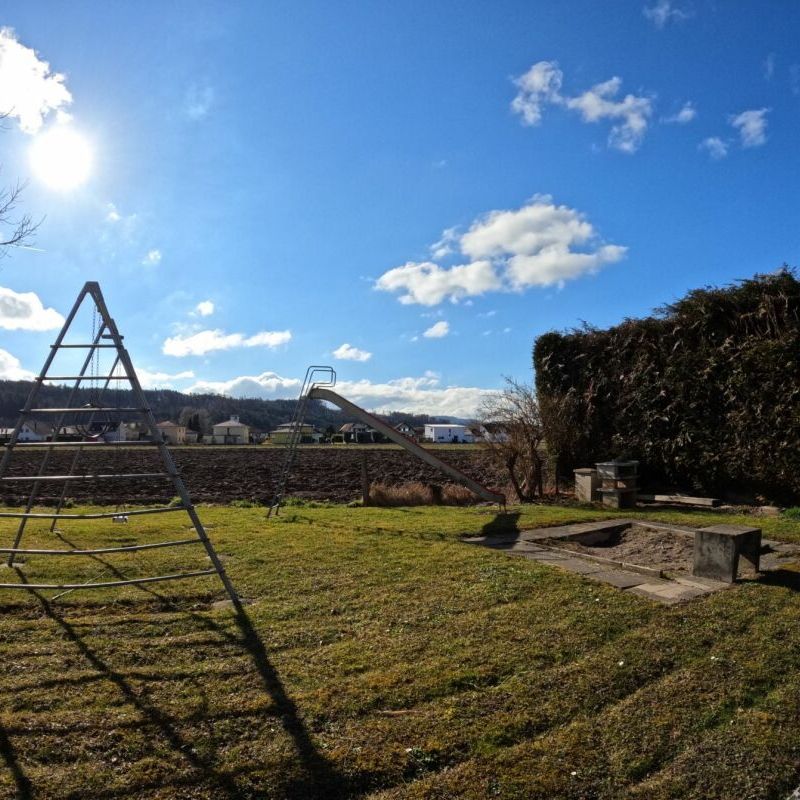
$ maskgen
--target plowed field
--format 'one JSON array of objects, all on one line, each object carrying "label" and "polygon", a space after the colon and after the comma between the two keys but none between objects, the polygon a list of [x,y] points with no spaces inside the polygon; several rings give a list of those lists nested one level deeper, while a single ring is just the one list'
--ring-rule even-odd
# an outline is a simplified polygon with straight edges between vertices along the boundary
[{"label": "plowed field", "polygon": [[[317,500],[347,501],[360,497],[362,454],[366,454],[369,479],[392,485],[412,481],[446,483],[446,476],[401,450],[345,448],[300,448],[288,483],[287,494]],[[238,499],[270,500],[284,459],[284,450],[257,447],[236,449],[198,446],[173,450],[173,456],[195,502],[223,503]],[[94,502],[99,504],[168,502],[175,494],[170,480],[151,479],[77,480],[69,482],[66,496],[80,502]],[[161,465],[155,451],[130,448],[117,451],[103,449],[83,450],[74,472],[80,474],[161,472]],[[484,454],[474,449],[448,449],[435,451],[439,457],[485,485],[500,485],[502,481]],[[14,452],[7,476],[37,474],[45,448],[34,451],[18,449]],[[51,475],[68,474],[75,452],[70,447],[51,453],[45,473]],[[0,499],[6,503],[24,502],[31,484],[26,482],[11,482],[0,485]],[[61,482],[42,482],[39,496],[43,503],[58,499],[63,486]]]}]

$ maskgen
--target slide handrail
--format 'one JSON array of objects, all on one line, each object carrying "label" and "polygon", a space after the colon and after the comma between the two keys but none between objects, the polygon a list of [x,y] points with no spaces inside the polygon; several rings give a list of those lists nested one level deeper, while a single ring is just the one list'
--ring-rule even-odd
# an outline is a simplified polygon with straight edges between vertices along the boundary
[{"label": "slide handrail", "polygon": [[354,416],[432,467],[441,471],[457,482],[465,486],[486,501],[505,504],[505,496],[490,490],[458,469],[440,459],[414,441],[373,415],[330,389],[319,386],[312,386],[308,392],[308,398],[322,400],[333,404]]}]

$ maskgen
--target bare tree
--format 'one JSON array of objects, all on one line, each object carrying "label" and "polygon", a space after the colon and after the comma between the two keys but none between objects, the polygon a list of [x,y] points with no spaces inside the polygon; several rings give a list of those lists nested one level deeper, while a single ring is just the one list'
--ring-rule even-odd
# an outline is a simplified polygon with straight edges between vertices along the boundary
[{"label": "bare tree", "polygon": [[[7,188],[0,188],[0,258],[7,256],[9,248],[22,246],[31,242],[35,232],[41,223],[41,221],[34,223],[29,214],[16,215],[15,212],[26,184],[18,182]],[[1,123],[9,114],[0,112],[0,128],[5,126]]]},{"label": "bare tree", "polygon": [[484,436],[485,446],[497,464],[508,472],[509,479],[520,502],[528,502],[543,494],[543,463],[541,449],[544,435],[535,391],[532,386],[518,382],[506,376],[504,391],[486,397],[479,410],[479,418],[486,432]]},{"label": "bare tree", "polygon": [[28,214],[23,214],[15,218],[15,211],[25,185],[18,182],[11,187],[0,189],[0,257],[7,255],[10,247],[21,246],[31,241],[36,230],[40,223],[34,223]]}]

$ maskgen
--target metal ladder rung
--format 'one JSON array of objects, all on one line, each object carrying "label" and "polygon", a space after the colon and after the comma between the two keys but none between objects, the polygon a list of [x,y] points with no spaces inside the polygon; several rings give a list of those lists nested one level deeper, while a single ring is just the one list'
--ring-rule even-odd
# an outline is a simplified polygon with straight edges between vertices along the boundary
[{"label": "metal ladder rung", "polygon": [[156,440],[141,440],[114,442],[96,441],[86,441],[76,440],[77,441],[35,442],[22,442],[18,441],[12,445],[8,443],[3,444],[2,447],[10,448],[25,447],[23,448],[38,447],[69,447],[73,448],[96,447],[150,447],[159,446],[161,443]]},{"label": "metal ladder rung", "polygon": [[106,376],[88,375],[80,375],[78,376],[43,376],[36,380],[47,381],[99,381],[122,380],[131,380],[127,375],[110,375]]},{"label": "metal ladder rung", "polygon": [[216,570],[212,568],[204,570],[142,578],[113,581],[78,584],[41,584],[19,583],[0,583],[0,589],[18,589],[31,591],[42,590],[68,590],[101,588],[150,583],[209,575],[218,574]]},{"label": "metal ladder rung", "polygon": [[131,473],[109,474],[59,475],[21,476],[1,477],[0,481],[5,482],[25,482],[50,481],[57,482],[61,481],[84,480],[122,479],[155,478],[155,477],[168,478],[174,477],[168,472],[152,473]]},{"label": "metal ladder rung", "polygon": [[81,343],[63,343],[59,344],[51,344],[50,349],[73,348],[116,348],[116,344],[111,344],[91,343],[87,344]]},{"label": "metal ladder rung", "polygon": [[8,518],[23,519],[45,519],[68,520],[107,519],[111,519],[121,516],[135,516],[175,512],[180,511],[186,511],[188,507],[183,505],[174,505],[176,506],[159,507],[155,508],[81,514],[42,513],[34,512],[0,512],[0,519]]},{"label": "metal ladder rung", "polygon": [[104,548],[84,549],[54,550],[50,549],[8,548],[0,548],[0,553],[22,555],[54,555],[58,556],[73,555],[90,555],[126,552],[135,552],[143,550],[153,549],[202,543],[199,538],[183,540],[177,540],[165,542]]},{"label": "metal ladder rung", "polygon": [[85,407],[61,408],[32,408],[27,412],[20,410],[20,414],[29,413],[27,414],[42,413],[58,413],[62,414],[77,413],[145,413],[147,409],[141,408],[109,407]]}]

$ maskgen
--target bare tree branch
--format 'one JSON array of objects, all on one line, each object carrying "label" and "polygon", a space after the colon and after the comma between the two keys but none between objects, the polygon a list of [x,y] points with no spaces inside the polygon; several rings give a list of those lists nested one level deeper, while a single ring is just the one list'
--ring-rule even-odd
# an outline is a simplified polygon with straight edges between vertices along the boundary
[{"label": "bare tree branch", "polygon": [[[15,217],[15,212],[26,183],[17,182],[7,188],[0,189],[0,259],[8,254],[9,248],[29,245],[33,241],[35,233],[43,220],[36,222],[27,214]],[[11,112],[0,112],[0,128],[4,127],[3,122],[9,116]]]},{"label": "bare tree branch", "polygon": [[543,463],[542,454],[543,432],[538,405],[533,387],[505,377],[506,386],[502,392],[485,397],[478,413],[484,430],[484,444],[497,464],[507,471],[509,479],[520,502],[528,502],[543,494]]}]

